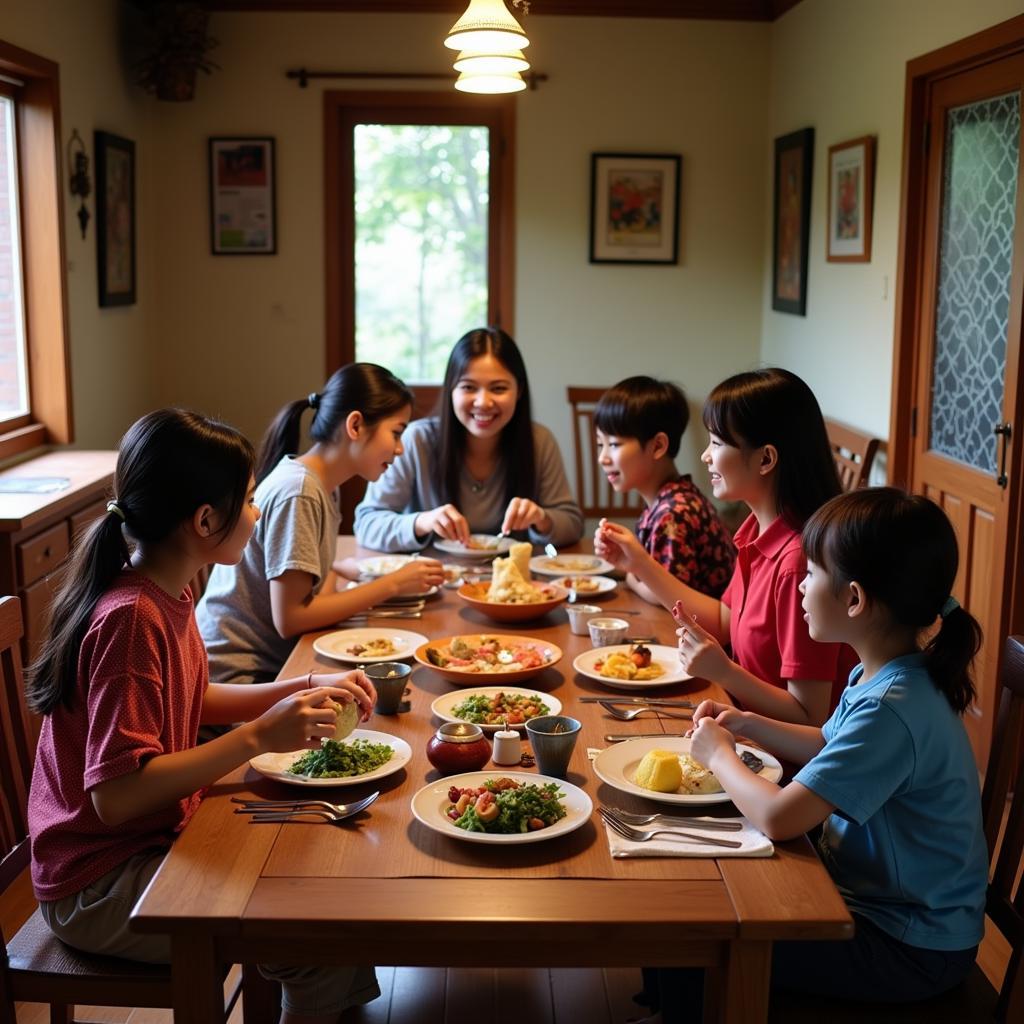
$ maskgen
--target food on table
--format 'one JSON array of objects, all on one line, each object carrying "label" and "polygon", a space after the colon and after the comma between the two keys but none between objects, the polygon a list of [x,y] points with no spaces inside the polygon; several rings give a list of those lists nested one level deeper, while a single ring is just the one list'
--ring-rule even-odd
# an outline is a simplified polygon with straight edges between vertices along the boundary
[{"label": "food on table", "polygon": [[594,668],[600,675],[610,678],[625,680],[642,681],[652,680],[664,674],[664,668],[660,663],[652,661],[650,649],[642,644],[635,644],[627,653],[615,652],[597,660],[594,664]]},{"label": "food on table", "polygon": [[521,724],[529,719],[551,713],[549,707],[538,694],[524,695],[512,693],[499,693],[491,696],[484,694],[471,694],[451,708],[451,714],[457,718],[477,724],[498,725],[505,721],[510,725]]},{"label": "food on table", "polygon": [[313,778],[347,778],[365,774],[385,764],[392,758],[394,751],[391,746],[358,738],[347,744],[331,740],[324,740],[320,748],[305,752],[287,769],[288,773]]},{"label": "food on table", "polygon": [[502,641],[493,636],[454,637],[448,645],[428,646],[426,650],[426,660],[439,668],[454,669],[469,673],[495,674],[541,667],[551,662],[550,653],[533,645]]},{"label": "food on table", "polygon": [[756,774],[760,773],[764,767],[764,761],[749,750],[743,750],[739,755],[741,760],[750,770]]},{"label": "food on table", "polygon": [[547,559],[546,565],[551,568],[569,572],[583,572],[592,570],[600,564],[599,560],[595,557],[563,555]]},{"label": "food on table", "polygon": [[473,788],[450,787],[448,794],[449,805],[444,812],[457,827],[473,832],[513,834],[540,830],[551,825],[567,815],[562,799],[564,795],[555,782],[540,786],[533,784],[522,784],[506,777],[485,780],[481,787]]},{"label": "food on table", "polygon": [[495,558],[492,564],[492,580],[485,599],[491,603],[514,604],[532,604],[547,601],[557,596],[550,588],[536,585],[530,582],[528,564],[531,547],[528,543],[513,545],[507,558]]},{"label": "food on table", "polygon": [[524,581],[530,581],[530,569],[529,565],[532,554],[532,545],[525,542],[516,542],[510,547],[508,553],[509,560],[514,563]]},{"label": "food on table", "polygon": [[361,564],[362,571],[371,575],[387,575],[400,569],[410,561],[410,555],[398,555],[364,559]]},{"label": "food on table", "polygon": [[357,726],[359,721],[359,710],[354,701],[340,703],[330,699],[326,704],[335,711],[336,719],[335,731],[332,740],[341,741],[347,738]]},{"label": "food on table", "polygon": [[679,755],[674,752],[660,749],[652,749],[645,754],[635,772],[634,781],[638,786],[657,792],[669,793],[678,791],[682,783],[682,770]]},{"label": "food on table", "polygon": [[390,638],[381,637],[355,643],[345,649],[347,653],[356,656],[382,657],[392,655],[398,652],[399,648]]},{"label": "food on table", "polygon": [[561,585],[571,590],[575,590],[579,593],[595,593],[601,590],[601,583],[591,577],[584,576],[582,577],[566,577],[560,581]]}]

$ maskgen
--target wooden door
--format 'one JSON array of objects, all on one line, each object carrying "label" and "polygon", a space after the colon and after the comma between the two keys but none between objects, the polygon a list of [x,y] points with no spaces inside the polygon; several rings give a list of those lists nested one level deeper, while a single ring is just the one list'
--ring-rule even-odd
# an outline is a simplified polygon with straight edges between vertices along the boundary
[{"label": "wooden door", "polygon": [[1010,596],[1016,584],[1021,476],[1015,452],[1020,442],[1020,354],[1022,293],[1024,289],[1024,194],[1021,171],[1021,112],[1024,89],[1024,53],[1014,53],[929,82],[924,111],[923,212],[916,310],[916,355],[912,393],[908,477],[913,491],[928,495],[945,509],[958,532],[961,560],[953,595],[981,622],[986,638],[974,671],[979,698],[964,718],[980,767],[986,766],[996,706],[998,658],[1010,621]]}]

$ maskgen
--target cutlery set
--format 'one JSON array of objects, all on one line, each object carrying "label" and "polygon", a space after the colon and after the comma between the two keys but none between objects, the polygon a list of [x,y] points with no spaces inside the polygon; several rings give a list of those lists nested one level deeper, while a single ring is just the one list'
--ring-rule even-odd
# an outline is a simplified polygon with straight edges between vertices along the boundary
[{"label": "cutlery set", "polygon": [[334,824],[339,824],[363,810],[375,801],[381,795],[378,790],[362,799],[346,804],[334,804],[326,801],[314,799],[282,800],[249,800],[233,797],[232,802],[242,805],[235,810],[235,814],[251,814],[250,823],[274,823],[300,821],[309,816]]},{"label": "cutlery set", "polygon": [[667,816],[658,815],[640,816],[651,819],[656,827],[649,828],[637,827],[628,823],[617,809],[600,807],[599,812],[602,819],[609,828],[625,839],[635,842],[646,842],[659,835],[681,838],[698,844],[735,849],[742,848],[742,842],[698,834],[672,826],[672,821],[690,829],[700,829],[705,828],[711,831],[737,831],[743,827],[740,822],[728,823],[723,821],[711,823],[697,819],[674,819],[667,821]]}]

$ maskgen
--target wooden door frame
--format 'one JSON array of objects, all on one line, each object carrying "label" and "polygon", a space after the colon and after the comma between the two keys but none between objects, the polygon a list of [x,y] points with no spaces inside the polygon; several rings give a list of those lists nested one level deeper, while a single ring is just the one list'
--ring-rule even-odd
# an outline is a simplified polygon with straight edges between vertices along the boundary
[{"label": "wooden door frame", "polygon": [[[378,119],[382,108],[405,123],[485,124],[498,135],[491,140],[490,194],[499,198],[490,204],[488,228],[488,322],[514,335],[514,325],[515,101],[511,96],[482,96],[440,91],[365,91],[346,90],[324,92],[326,331],[326,374],[355,359],[355,280],[353,260],[341,255],[352,252],[355,239],[354,210],[336,183],[354,179],[353,151],[340,143],[352,125]],[[467,324],[466,330],[479,325]]]},{"label": "wooden door frame", "polygon": [[[924,244],[928,197],[925,188],[928,155],[926,114],[932,85],[939,80],[1024,51],[1024,14],[917,58],[907,63],[897,273],[888,481],[908,488],[912,479],[915,403],[915,386],[921,354],[916,342],[922,324],[919,314],[921,292],[927,273]],[[1008,519],[1006,561],[1011,568],[1009,584],[1001,598],[1000,621],[1005,623],[1004,634],[1024,630],[1024,573],[1019,568],[1024,546],[1020,537],[1024,523],[1022,492],[1024,461],[1019,455],[1024,439],[1024,402],[1017,403],[1008,463]],[[1011,294],[1019,294],[1024,287],[1024,267],[1018,266],[1011,282]],[[1017,226],[1024,225],[1024,188],[1018,188]],[[1007,361],[1007,384],[1018,379],[1020,367]],[[1000,637],[990,638],[1001,651]],[[927,424],[919,423],[917,429],[927,429]]]}]

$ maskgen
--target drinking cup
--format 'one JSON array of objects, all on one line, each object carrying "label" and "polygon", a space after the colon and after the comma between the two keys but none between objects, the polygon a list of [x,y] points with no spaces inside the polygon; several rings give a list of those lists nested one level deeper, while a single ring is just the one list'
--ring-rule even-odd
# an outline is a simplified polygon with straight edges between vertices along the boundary
[{"label": "drinking cup", "polygon": [[569,604],[565,606],[569,618],[570,628],[573,634],[584,636],[588,635],[588,622],[592,617],[601,613],[601,607],[590,604]]},{"label": "drinking cup", "polygon": [[372,681],[377,693],[377,697],[374,710],[379,714],[388,715],[397,714],[400,710],[411,669],[410,665],[399,662],[380,662],[365,666],[363,671]]},{"label": "drinking cup", "polygon": [[568,765],[581,728],[581,722],[569,716],[553,715],[534,718],[526,721],[526,729],[536,761],[538,772],[543,775],[564,779],[567,775]]},{"label": "drinking cup", "polygon": [[629,630],[629,623],[621,618],[604,617],[589,619],[588,627],[593,647],[599,647],[615,645],[623,643]]}]

